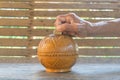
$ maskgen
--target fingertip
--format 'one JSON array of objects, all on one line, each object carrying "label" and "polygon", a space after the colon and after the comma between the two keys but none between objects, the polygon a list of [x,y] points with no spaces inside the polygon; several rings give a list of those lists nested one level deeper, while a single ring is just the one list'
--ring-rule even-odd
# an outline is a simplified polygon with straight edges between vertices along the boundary
[{"label": "fingertip", "polygon": [[65,15],[58,15],[56,18],[57,21],[61,22],[65,22],[66,20],[66,19]]},{"label": "fingertip", "polygon": [[65,24],[67,23],[56,26],[56,28],[57,30],[62,32],[67,31],[67,24]]},{"label": "fingertip", "polygon": [[54,26],[57,26],[62,24],[61,21],[57,20],[56,20],[54,24]]}]

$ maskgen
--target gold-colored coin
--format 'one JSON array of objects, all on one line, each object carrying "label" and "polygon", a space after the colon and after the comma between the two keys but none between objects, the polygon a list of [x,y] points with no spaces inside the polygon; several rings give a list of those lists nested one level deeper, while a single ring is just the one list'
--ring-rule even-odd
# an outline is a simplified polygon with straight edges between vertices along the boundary
[{"label": "gold-colored coin", "polygon": [[54,29],[53,34],[58,35],[62,35],[62,32],[55,30]]}]

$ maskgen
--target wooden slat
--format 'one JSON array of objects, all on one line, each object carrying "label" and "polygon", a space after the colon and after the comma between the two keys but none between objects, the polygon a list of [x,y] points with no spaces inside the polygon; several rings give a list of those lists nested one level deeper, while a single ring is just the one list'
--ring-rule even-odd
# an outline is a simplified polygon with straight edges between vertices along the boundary
[{"label": "wooden slat", "polygon": [[27,56],[28,54],[28,50],[26,49],[0,49],[0,56]]},{"label": "wooden slat", "polygon": [[[120,10],[116,10],[118,11],[36,11],[34,14],[34,16],[45,17],[55,17],[62,14],[66,14],[72,12],[77,14],[78,16],[83,17],[103,17],[101,18],[106,17],[116,17],[114,18],[120,17]],[[50,13],[48,14],[45,13]],[[111,13],[112,13],[112,14],[111,15]]]},{"label": "wooden slat", "polygon": [[[68,0],[70,1],[66,0],[59,0],[61,1],[57,0],[32,0],[34,1],[45,1],[52,2],[50,1],[54,2],[52,1],[57,2],[81,2],[79,1],[86,2],[93,2],[91,1],[100,2],[119,2],[119,0]],[[31,0],[0,0],[0,2],[4,2],[2,1],[6,2],[4,1],[9,2],[7,1],[16,2],[30,2]]]},{"label": "wooden slat", "polygon": [[[12,63],[17,63],[16,66],[18,65],[19,67],[18,63],[23,63],[21,64],[26,63],[32,63],[30,64],[34,63],[38,63],[39,62],[37,56],[36,58],[24,57],[21,56],[20,58],[16,57],[10,57],[12,58],[8,57],[0,57],[0,63],[10,63],[14,64]],[[1,67],[0,69],[2,70]],[[18,68],[17,66],[16,68]],[[112,61],[113,61],[113,60],[112,59]],[[9,65],[10,65],[11,64],[9,64]],[[6,67],[7,67],[7,66],[6,65]],[[5,68],[4,67],[4,69],[5,69]],[[25,78],[24,77],[24,79],[25,79]]]},{"label": "wooden slat", "polygon": [[15,2],[28,2],[32,0],[0,0],[0,2],[10,2],[8,1]]},{"label": "wooden slat", "polygon": [[[120,56],[120,49],[116,49],[112,48],[114,49],[79,49],[78,55],[79,54],[80,55],[93,56]],[[37,50],[35,49],[33,49],[32,51],[31,49],[32,55],[36,55]]]},{"label": "wooden slat", "polygon": [[45,36],[53,33],[53,30],[51,29],[34,29],[36,30],[32,30],[31,35],[32,36]]},{"label": "wooden slat", "polygon": [[[75,40],[75,41],[78,45],[79,46],[88,46],[93,47],[100,46],[104,47],[103,46],[107,47],[105,46],[111,47],[109,46],[120,47],[120,39],[97,39],[99,40],[95,39],[88,39],[84,40],[86,39],[82,39],[80,40]],[[32,40],[31,45],[35,46],[38,45],[39,41],[40,43],[40,39],[35,39],[37,40]]]},{"label": "wooden slat", "polygon": [[32,57],[32,55],[37,55],[37,49],[29,49],[29,53]]},{"label": "wooden slat", "polygon": [[[55,19],[37,19],[33,21],[33,25],[36,26],[54,26]],[[102,21],[102,19],[100,20],[94,20],[91,19],[87,21],[94,22]]]},{"label": "wooden slat", "polygon": [[54,24],[55,20],[45,19],[37,19],[33,21],[33,25],[36,26],[54,26]]},{"label": "wooden slat", "polygon": [[76,39],[75,42],[80,46],[120,46],[120,39],[85,39],[87,40],[81,39],[82,40]]},{"label": "wooden slat", "polygon": [[[93,1],[98,2],[119,2],[119,0],[69,0],[69,2],[81,2],[79,1],[85,2],[89,2]],[[36,1],[48,1],[49,2],[51,1],[54,2],[52,1],[57,2],[68,2],[68,0],[59,0],[61,1],[57,0],[33,0]]]},{"label": "wooden slat", "polygon": [[33,4],[35,8],[47,9],[120,9],[119,6],[120,8],[120,5],[118,4],[64,4],[60,3],[62,4],[58,3],[60,4],[55,4],[49,3],[51,4],[45,3],[37,3]]},{"label": "wooden slat", "polygon": [[79,49],[79,50],[78,54],[81,55],[93,56],[91,55],[95,56],[120,56],[120,48],[118,49],[113,49],[115,48],[111,49]]},{"label": "wooden slat", "polygon": [[30,3],[9,3],[5,2],[7,3],[0,3],[0,8],[25,8],[23,9],[27,8],[31,8],[29,4]]},{"label": "wooden slat", "polygon": [[29,24],[29,20],[27,19],[0,19],[0,26],[28,26]]},{"label": "wooden slat", "polygon": [[24,36],[29,34],[27,31],[27,29],[20,29],[10,28],[12,29],[8,28],[1,28],[0,31],[0,35],[5,36]]},{"label": "wooden slat", "polygon": [[[0,10],[0,16],[9,16],[7,17],[11,16],[18,17],[16,16],[20,17],[19,16],[25,17],[26,16],[30,16],[30,12],[28,11],[21,11],[9,10]],[[8,13],[9,13],[9,14],[8,15]]]},{"label": "wooden slat", "polygon": [[42,39],[34,39],[32,40],[31,41],[31,46],[38,46],[38,45],[41,40]]},{"label": "wooden slat", "polygon": [[[0,26],[29,26],[30,24],[30,20],[28,19],[0,19]],[[54,26],[55,19],[37,19],[33,21],[33,26]],[[105,19],[97,20],[89,19],[88,21],[92,22],[96,22],[104,20]]]},{"label": "wooden slat", "polygon": [[25,39],[0,39],[0,46],[27,46],[28,45],[28,41]]}]

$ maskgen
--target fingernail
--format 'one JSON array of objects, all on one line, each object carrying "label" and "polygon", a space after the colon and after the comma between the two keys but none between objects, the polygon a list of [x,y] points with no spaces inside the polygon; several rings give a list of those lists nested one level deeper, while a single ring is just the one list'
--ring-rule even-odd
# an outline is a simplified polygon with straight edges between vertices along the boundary
[{"label": "fingernail", "polygon": [[60,31],[55,30],[54,29],[53,34],[57,35],[61,35],[63,33]]},{"label": "fingernail", "polygon": [[64,22],[65,22],[65,18],[61,17],[61,21]]}]

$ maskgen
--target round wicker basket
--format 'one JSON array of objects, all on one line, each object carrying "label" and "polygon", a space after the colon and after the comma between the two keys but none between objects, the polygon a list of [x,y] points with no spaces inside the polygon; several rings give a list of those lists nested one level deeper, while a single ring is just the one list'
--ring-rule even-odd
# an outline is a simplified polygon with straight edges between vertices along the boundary
[{"label": "round wicker basket", "polygon": [[52,34],[48,36],[47,36],[42,40],[40,42],[38,48],[37,55],[38,53],[38,58],[42,65],[45,67],[47,72],[66,72],[70,71],[71,67],[75,64],[77,56],[77,51],[76,44],[72,38],[72,37],[65,35],[56,35]]}]

